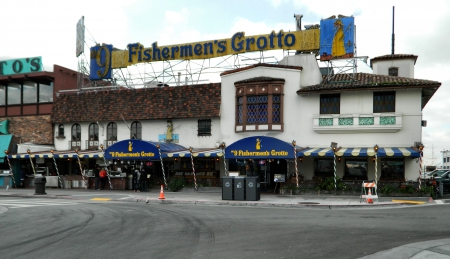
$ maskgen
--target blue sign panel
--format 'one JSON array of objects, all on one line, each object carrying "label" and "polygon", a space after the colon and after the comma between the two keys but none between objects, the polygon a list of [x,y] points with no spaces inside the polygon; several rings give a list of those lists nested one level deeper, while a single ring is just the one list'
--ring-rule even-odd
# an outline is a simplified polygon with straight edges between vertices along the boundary
[{"label": "blue sign panel", "polygon": [[42,58],[40,57],[30,57],[32,58],[28,58],[16,59],[0,61],[0,76],[7,75],[20,74],[34,72],[38,72],[42,71]]},{"label": "blue sign panel", "polygon": [[[159,160],[160,156],[159,152],[163,153],[173,151],[185,150],[186,148],[176,144],[170,143],[158,143],[139,140],[133,139],[130,139],[117,142],[105,150],[105,159],[110,160],[114,159],[129,160]],[[158,144],[161,147],[158,150]]]},{"label": "blue sign panel", "polygon": [[100,45],[91,47],[90,52],[90,80],[94,80],[111,79],[112,70],[111,67],[111,55],[113,47],[114,46],[105,44],[101,46]]},{"label": "blue sign panel", "polygon": [[350,58],[354,57],[354,53],[355,47],[354,48],[355,37],[354,30],[355,26],[353,17],[344,17],[346,18],[330,19],[321,20],[320,25],[320,60],[323,61],[339,58],[341,59]]},{"label": "blue sign panel", "polygon": [[254,159],[258,158],[267,159],[294,159],[294,148],[292,144],[283,141],[276,138],[269,137],[265,136],[253,136],[236,141],[225,149],[225,155],[226,159]]}]

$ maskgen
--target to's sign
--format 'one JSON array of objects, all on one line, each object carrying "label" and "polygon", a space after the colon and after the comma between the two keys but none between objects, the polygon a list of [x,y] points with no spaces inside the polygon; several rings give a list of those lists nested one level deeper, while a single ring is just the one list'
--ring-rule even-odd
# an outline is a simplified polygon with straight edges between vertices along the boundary
[{"label": "to's sign", "polygon": [[15,59],[10,60],[0,61],[0,76],[8,75],[19,74],[34,72],[38,72],[42,71],[42,58],[40,57],[33,57],[29,58]]}]

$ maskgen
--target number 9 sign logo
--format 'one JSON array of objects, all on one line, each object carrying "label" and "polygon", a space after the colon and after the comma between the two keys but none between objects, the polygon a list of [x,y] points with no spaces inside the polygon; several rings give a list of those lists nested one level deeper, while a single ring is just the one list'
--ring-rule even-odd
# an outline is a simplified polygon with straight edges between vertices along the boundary
[{"label": "number 9 sign logo", "polygon": [[91,48],[90,51],[90,80],[94,80],[111,79],[111,61],[112,45],[103,44],[102,46],[98,45]]}]

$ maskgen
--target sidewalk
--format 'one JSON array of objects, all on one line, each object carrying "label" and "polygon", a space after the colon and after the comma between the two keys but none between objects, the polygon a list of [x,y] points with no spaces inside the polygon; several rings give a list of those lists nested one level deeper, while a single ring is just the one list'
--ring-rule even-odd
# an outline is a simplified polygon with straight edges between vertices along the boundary
[{"label": "sidewalk", "polygon": [[287,207],[298,208],[305,207],[328,208],[366,208],[383,206],[388,207],[394,206],[429,205],[443,202],[426,197],[379,197],[379,199],[374,199],[372,204],[368,203],[356,196],[332,195],[328,194],[316,195],[311,194],[289,195],[284,195],[269,193],[260,193],[260,200],[222,200],[221,188],[201,188],[197,191],[190,189],[178,192],[172,192],[165,190],[162,195],[165,199],[160,199],[161,194],[159,189],[155,188],[147,192],[134,192],[131,190],[104,190],[82,189],[63,189],[49,188],[45,189],[45,194],[35,194],[35,189],[29,188],[26,189],[14,188],[7,189],[3,187],[0,191],[0,196],[32,198],[48,198],[71,199],[79,199],[84,200],[91,199],[109,201],[124,201],[156,203],[185,204],[219,205],[236,206],[254,206],[277,207]]}]

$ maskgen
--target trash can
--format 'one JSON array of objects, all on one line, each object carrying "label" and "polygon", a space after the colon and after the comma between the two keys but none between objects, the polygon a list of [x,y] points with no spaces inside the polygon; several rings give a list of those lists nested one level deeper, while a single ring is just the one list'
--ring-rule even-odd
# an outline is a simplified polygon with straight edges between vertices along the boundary
[{"label": "trash can", "polygon": [[70,180],[64,180],[64,183],[65,189],[71,189],[72,181]]},{"label": "trash can", "polygon": [[245,200],[245,178],[243,177],[235,177],[234,180],[234,200]]},{"label": "trash can", "polygon": [[247,176],[245,179],[246,184],[245,189],[245,196],[246,200],[255,201],[261,200],[260,199],[260,183],[259,176]]},{"label": "trash can", "polygon": [[233,194],[233,181],[234,177],[222,177],[222,200],[232,200],[234,199]]},{"label": "trash can", "polygon": [[35,195],[39,195],[46,194],[45,190],[46,178],[45,176],[35,176],[34,181],[35,191]]},{"label": "trash can", "polygon": [[127,180],[127,189],[129,190],[133,190],[133,181],[132,174],[129,174]]}]

